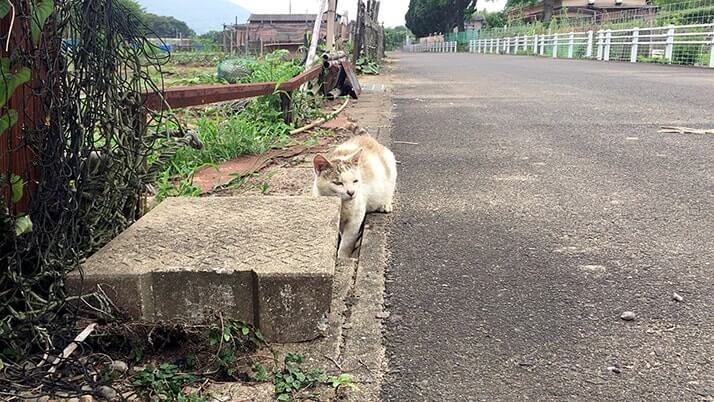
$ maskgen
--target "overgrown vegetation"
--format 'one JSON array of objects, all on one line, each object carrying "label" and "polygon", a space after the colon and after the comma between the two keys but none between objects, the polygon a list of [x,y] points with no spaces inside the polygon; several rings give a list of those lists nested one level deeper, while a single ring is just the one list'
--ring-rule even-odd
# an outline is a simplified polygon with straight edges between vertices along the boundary
[{"label": "overgrown vegetation", "polygon": [[[317,399],[322,389],[347,390],[358,391],[350,374],[340,373],[331,377],[324,369],[307,366],[304,355],[287,352],[281,360],[278,355],[265,340],[261,332],[245,322],[238,320],[220,318],[213,325],[196,327],[188,333],[185,327],[135,327],[130,329],[117,327],[115,331],[101,333],[89,343],[108,355],[118,357],[126,353],[126,342],[132,343],[134,374],[126,375],[114,375],[111,366],[104,366],[99,370],[103,374],[101,384],[125,392],[128,387],[144,400],[202,402],[212,398],[205,386],[207,381],[240,381],[248,383],[272,383],[275,397],[278,401],[307,400]],[[132,338],[126,339],[128,333]]]},{"label": "overgrown vegetation", "polygon": [[384,32],[385,38],[385,51],[391,51],[400,48],[404,45],[407,37],[412,35],[410,31],[404,26],[400,26],[393,28],[385,28]]},{"label": "overgrown vegetation", "polygon": [[[296,123],[301,123],[320,115],[321,98],[307,91],[295,91],[292,95],[292,103],[294,122],[285,122],[280,106],[280,95],[277,91],[273,94],[237,104],[231,103],[193,110],[181,111],[180,117],[188,127],[194,130],[203,145],[201,149],[186,147],[179,148],[157,177],[157,195],[159,199],[169,196],[199,196],[199,190],[191,184],[194,174],[200,169],[213,166],[243,155],[263,153],[269,149],[285,147],[294,140],[288,134]],[[287,51],[279,50],[260,58],[245,61],[247,72],[239,78],[239,82],[283,82],[300,73],[302,68],[297,61],[287,59]]]}]

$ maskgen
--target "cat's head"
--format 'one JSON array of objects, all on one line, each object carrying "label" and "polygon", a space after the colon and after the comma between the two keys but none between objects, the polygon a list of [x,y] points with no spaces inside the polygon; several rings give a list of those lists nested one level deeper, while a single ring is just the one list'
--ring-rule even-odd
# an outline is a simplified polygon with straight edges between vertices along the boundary
[{"label": "cat's head", "polygon": [[361,183],[361,175],[358,167],[361,153],[363,151],[359,150],[353,154],[344,158],[337,158],[329,161],[322,155],[316,155],[313,160],[313,164],[315,175],[315,185],[320,195],[327,196],[337,196],[346,201],[351,200],[359,194]]}]

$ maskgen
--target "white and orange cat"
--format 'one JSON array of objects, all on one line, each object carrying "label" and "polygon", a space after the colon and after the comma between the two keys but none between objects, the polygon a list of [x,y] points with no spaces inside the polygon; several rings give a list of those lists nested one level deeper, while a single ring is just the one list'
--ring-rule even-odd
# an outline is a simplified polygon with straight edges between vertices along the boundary
[{"label": "white and orange cat", "polygon": [[365,215],[370,212],[379,212],[390,213],[393,209],[393,199],[397,176],[396,161],[392,152],[368,135],[362,135],[353,138],[337,147],[328,159],[318,153],[313,160],[314,174],[313,195],[318,196],[339,196],[342,201],[340,224],[340,245],[338,251],[338,258],[349,258],[354,250]]}]

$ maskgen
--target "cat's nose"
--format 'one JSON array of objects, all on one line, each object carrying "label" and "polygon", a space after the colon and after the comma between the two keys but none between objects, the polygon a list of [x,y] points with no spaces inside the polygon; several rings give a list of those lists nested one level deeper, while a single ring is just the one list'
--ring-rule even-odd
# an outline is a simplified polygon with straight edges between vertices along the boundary
[{"label": "cat's nose", "polygon": [[346,192],[348,196],[353,197],[355,192],[353,191],[348,191]]}]

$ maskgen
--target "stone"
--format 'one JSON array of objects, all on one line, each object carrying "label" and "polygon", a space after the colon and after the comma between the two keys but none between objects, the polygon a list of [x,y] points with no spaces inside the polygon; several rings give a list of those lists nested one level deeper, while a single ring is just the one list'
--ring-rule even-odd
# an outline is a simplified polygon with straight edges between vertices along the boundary
[{"label": "stone", "polygon": [[129,369],[127,363],[124,362],[119,360],[116,360],[111,363],[110,368],[113,371],[121,374],[126,373]]},{"label": "stone", "polygon": [[116,398],[117,396],[117,391],[112,388],[113,387],[105,386],[101,386],[97,388],[97,393],[103,398],[110,401]]},{"label": "stone", "polygon": [[684,300],[682,296],[675,292],[674,291],[672,298],[674,301],[679,302],[683,302],[683,300]]},{"label": "stone", "polygon": [[630,311],[626,311],[621,314],[620,318],[625,321],[632,321],[636,319],[636,315],[634,312]]},{"label": "stone", "polygon": [[203,322],[219,311],[226,317],[242,320],[258,326],[270,342],[300,342],[315,339],[321,335],[320,327],[330,308],[339,229],[340,200],[335,197],[285,197],[244,196],[240,197],[170,198],[164,201],[87,260],[82,266],[84,282],[78,272],[70,273],[66,286],[72,295],[91,293],[100,286],[110,299],[131,318],[152,321],[180,319],[191,322]]}]

